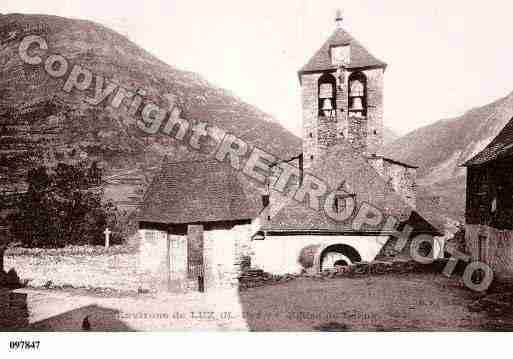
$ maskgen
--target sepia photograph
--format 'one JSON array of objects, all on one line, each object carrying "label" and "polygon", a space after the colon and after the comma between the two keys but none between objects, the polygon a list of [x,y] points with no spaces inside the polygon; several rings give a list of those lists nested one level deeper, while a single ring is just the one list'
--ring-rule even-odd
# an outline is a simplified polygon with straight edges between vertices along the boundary
[{"label": "sepia photograph", "polygon": [[[300,333],[307,339],[323,332],[359,332],[385,342],[389,333],[430,333],[509,332],[513,330],[513,75],[513,32],[509,31],[513,6],[506,2],[364,0],[356,1],[171,1],[0,0],[0,328],[6,352],[39,351],[47,332],[82,333],[74,339],[93,338],[86,332],[122,333],[147,331],[167,342],[185,332],[226,332],[228,341],[235,332]],[[347,342],[349,333],[330,334],[330,338]]]}]

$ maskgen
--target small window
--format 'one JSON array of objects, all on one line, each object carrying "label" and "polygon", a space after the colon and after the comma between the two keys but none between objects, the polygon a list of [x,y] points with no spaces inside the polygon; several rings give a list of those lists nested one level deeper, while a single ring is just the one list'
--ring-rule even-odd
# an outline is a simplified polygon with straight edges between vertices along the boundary
[{"label": "small window", "polygon": [[313,134],[311,133],[309,133],[309,137],[312,138],[313,138]]},{"label": "small window", "polygon": [[332,64],[337,65],[345,64],[349,64],[350,62],[350,48],[349,44],[344,46],[335,46],[331,48],[331,54]]},{"label": "small window", "polygon": [[146,230],[145,233],[145,240],[149,242],[155,242],[158,238],[158,232],[153,230]]},{"label": "small window", "polygon": [[334,211],[337,213],[343,213],[346,211],[347,207],[347,203],[346,201],[349,196],[350,198],[350,195],[339,195],[335,197],[334,204]]},{"label": "small window", "polygon": [[314,158],[313,154],[312,156],[311,154],[310,159],[313,160]]},{"label": "small window", "polygon": [[334,204],[335,208],[334,208],[336,213],[341,213],[345,210],[346,206],[345,198],[337,196],[335,199]]},{"label": "small window", "polygon": [[348,193],[346,194],[339,194],[335,196],[333,205],[333,209],[335,213],[339,213],[340,214],[345,213],[348,209],[348,202],[349,204],[349,210],[352,207],[351,201],[348,200],[351,198],[354,204],[355,196],[356,195]]}]

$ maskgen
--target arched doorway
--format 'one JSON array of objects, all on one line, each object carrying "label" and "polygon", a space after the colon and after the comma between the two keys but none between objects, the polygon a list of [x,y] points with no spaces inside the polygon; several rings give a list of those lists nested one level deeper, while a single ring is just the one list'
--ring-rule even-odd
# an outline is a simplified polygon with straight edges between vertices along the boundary
[{"label": "arched doorway", "polygon": [[344,266],[350,265],[354,263],[361,262],[361,257],[357,250],[352,247],[348,245],[342,244],[336,244],[328,247],[323,250],[320,256],[320,271],[335,269],[339,267]]}]

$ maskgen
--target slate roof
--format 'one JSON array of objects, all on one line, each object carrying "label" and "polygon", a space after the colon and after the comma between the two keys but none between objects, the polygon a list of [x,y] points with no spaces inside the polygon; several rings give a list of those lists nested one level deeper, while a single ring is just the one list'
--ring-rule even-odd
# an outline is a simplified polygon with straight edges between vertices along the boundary
[{"label": "slate roof", "polygon": [[244,220],[256,218],[261,210],[261,204],[253,197],[246,196],[236,171],[226,164],[213,159],[197,159],[174,163],[165,161],[160,173],[155,177],[146,194],[137,219],[141,222],[148,222],[170,224],[178,224],[220,221]]},{"label": "slate roof", "polygon": [[[314,164],[307,172],[324,181],[330,189],[349,188],[351,193],[356,194],[356,202],[358,206],[364,203],[368,203],[379,209],[386,215],[394,215],[403,225],[407,223],[411,225],[416,233],[429,233],[439,236],[442,232],[442,221],[429,221],[422,215],[410,207],[364,158],[346,141],[341,138],[339,144],[328,149],[325,159]],[[308,207],[304,204],[291,199],[269,221],[265,221],[262,231],[277,231],[281,232],[294,231],[357,232],[352,228],[351,221],[343,223],[336,222],[326,215],[324,210],[315,210]],[[357,233],[376,232],[376,228],[363,226]]]},{"label": "slate roof", "polygon": [[350,63],[345,66],[347,68],[356,68],[375,67],[386,68],[387,64],[374,56],[360,43],[347,32],[341,28],[337,28],[323,45],[303,67],[299,70],[299,74],[307,72],[315,72],[328,70],[337,68],[337,65],[332,64],[331,57],[330,48],[334,46],[345,45],[350,45]]},{"label": "slate roof", "polygon": [[[234,220],[246,220],[261,217],[262,230],[266,231],[295,232],[299,231],[332,232],[349,234],[355,232],[349,223],[338,223],[329,218],[322,209],[317,211],[291,199],[268,221],[262,208],[258,196],[245,195],[244,184],[236,171],[226,164],[213,159],[192,159],[187,161],[172,163],[165,161],[161,171],[154,179],[147,192],[140,208],[139,221],[167,224],[179,224]],[[312,166],[307,172],[322,180],[331,188],[343,188],[347,193],[356,194],[356,201],[358,205],[366,202],[378,208],[388,215],[395,215],[403,225],[407,223],[413,226],[416,232],[440,234],[441,224],[430,221],[407,205],[395,191],[361,155],[345,139],[327,151],[325,160]],[[358,233],[376,233],[376,228],[364,227]]]},{"label": "slate roof", "polygon": [[480,152],[462,165],[467,167],[481,165],[497,159],[513,156],[513,120],[510,120],[506,125],[492,141],[491,143]]}]

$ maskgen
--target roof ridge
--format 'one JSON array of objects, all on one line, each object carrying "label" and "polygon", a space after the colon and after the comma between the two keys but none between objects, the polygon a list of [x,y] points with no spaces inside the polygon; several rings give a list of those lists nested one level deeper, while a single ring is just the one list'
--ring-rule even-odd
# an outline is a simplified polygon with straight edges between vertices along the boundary
[{"label": "roof ridge", "polygon": [[[480,160],[482,161],[481,157],[485,155],[484,152],[489,149],[493,147],[494,142],[513,121],[512,117],[502,128],[492,140],[480,151],[466,161],[460,166],[464,167],[469,166],[476,164],[479,164]],[[495,107],[491,114],[485,117],[484,123],[488,121],[499,114],[499,109],[507,108],[504,100],[500,105]],[[504,99],[508,98],[507,95]],[[513,138],[512,141],[513,143]]]},{"label": "roof ridge", "polygon": [[[406,216],[411,219],[413,211],[431,227],[435,228],[420,211],[410,206],[393,187],[379,173],[366,159],[363,155],[354,149],[345,139],[341,139],[339,143],[328,151],[326,158],[322,163],[318,162],[304,173],[312,175],[326,183],[330,191],[335,191],[344,184],[352,185],[354,194],[361,198],[358,203],[369,203],[387,215],[391,214],[400,217]],[[279,209],[269,224],[269,229],[275,227],[276,221],[280,222],[280,216],[287,220],[287,212],[292,212],[300,206],[309,212],[307,218],[315,222],[315,217],[319,220],[328,223],[334,222],[321,208],[316,210],[311,208],[306,204],[292,200]],[[338,223],[334,226],[340,229],[348,223]],[[304,226],[309,224],[296,223],[297,226]],[[337,164],[332,163],[333,158],[338,160]],[[340,152],[345,152],[346,156],[340,156]],[[325,171],[338,172],[334,175]],[[355,177],[360,177],[359,181],[355,182]],[[377,192],[382,192],[382,195],[376,196]],[[336,166],[341,168],[339,174]],[[336,175],[347,175],[342,178]],[[380,185],[382,188],[375,187]]]},{"label": "roof ridge", "polygon": [[[185,159],[167,161],[163,163],[164,165],[181,164],[185,162],[191,163],[206,162],[211,162],[226,163],[223,161],[218,161],[217,159],[210,157],[201,158],[197,157],[199,158],[183,158]],[[168,158],[167,154],[165,157]]]},{"label": "roof ridge", "polygon": [[302,68],[298,71],[300,74],[306,72],[317,72],[334,69],[340,65],[331,63],[330,47],[338,45],[346,45],[351,46],[350,62],[344,67],[351,68],[377,67],[386,68],[387,64],[375,56],[359,41],[348,31],[342,28],[337,28],[327,39]]}]

